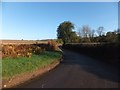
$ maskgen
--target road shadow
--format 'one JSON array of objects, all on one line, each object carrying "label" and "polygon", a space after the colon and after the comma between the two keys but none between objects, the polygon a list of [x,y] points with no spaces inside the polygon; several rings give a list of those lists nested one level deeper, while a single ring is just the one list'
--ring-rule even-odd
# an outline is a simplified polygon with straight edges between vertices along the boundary
[{"label": "road shadow", "polygon": [[95,59],[85,55],[79,53],[64,49],[62,49],[64,53],[63,52],[64,57],[63,61],[60,63],[67,65],[78,65],[84,70],[87,72],[91,73],[92,74],[93,74],[101,79],[103,79],[115,82],[120,83],[120,77],[119,79],[120,74],[119,73],[119,69],[118,67],[114,67],[109,64],[106,63]]}]

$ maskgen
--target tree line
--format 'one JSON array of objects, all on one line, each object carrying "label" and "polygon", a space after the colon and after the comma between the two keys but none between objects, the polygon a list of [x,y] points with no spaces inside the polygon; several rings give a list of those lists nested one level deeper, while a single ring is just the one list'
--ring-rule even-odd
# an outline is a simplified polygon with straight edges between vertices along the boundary
[{"label": "tree line", "polygon": [[73,31],[75,28],[74,24],[72,22],[68,21],[65,21],[63,22],[58,26],[57,31],[57,36],[58,40],[63,42],[63,44],[70,43],[104,43],[102,42],[107,43],[120,43],[120,29],[118,29],[114,31],[110,31],[106,32],[106,35],[104,31],[105,31],[104,27],[102,26],[98,27],[98,29],[96,30],[92,29],[87,25],[85,25],[80,29],[76,32],[77,31]]}]

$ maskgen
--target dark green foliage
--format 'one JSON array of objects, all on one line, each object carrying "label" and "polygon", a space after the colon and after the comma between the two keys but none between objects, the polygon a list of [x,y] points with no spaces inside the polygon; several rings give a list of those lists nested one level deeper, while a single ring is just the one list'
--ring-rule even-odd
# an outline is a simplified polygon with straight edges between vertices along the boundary
[{"label": "dark green foliage", "polygon": [[107,32],[106,37],[106,41],[109,42],[117,42],[118,38],[116,33],[114,32]]},{"label": "dark green foliage", "polygon": [[82,38],[82,41],[80,42],[85,43],[91,43],[91,42],[90,38],[86,37]]},{"label": "dark green foliage", "polygon": [[57,39],[57,43],[59,44],[63,44],[63,43],[62,39]]},{"label": "dark green foliage", "polygon": [[[105,42],[103,43],[120,43],[120,29],[116,30],[118,31],[111,32],[107,32],[105,36],[104,29],[104,27],[102,26],[97,28],[99,29],[95,30],[91,30],[91,29],[88,25],[84,25],[78,32],[77,34],[74,30],[73,32],[72,29],[74,29],[74,25],[69,21],[66,21],[62,23],[58,26],[57,31],[57,35],[58,39],[62,40],[63,44],[65,45],[67,43],[99,43],[97,42],[101,43]],[[99,35],[94,34],[96,33]]]},{"label": "dark green foliage", "polygon": [[70,42],[73,43],[78,43],[80,40],[81,39],[77,36],[76,32],[71,32],[70,38]]},{"label": "dark green foliage", "polygon": [[120,45],[120,34],[118,34],[118,42]]},{"label": "dark green foliage", "polygon": [[103,60],[103,61],[119,65],[120,61],[120,58],[119,53],[120,53],[119,49],[119,45],[115,43],[111,43],[105,44],[107,43],[100,43],[102,44],[98,43],[89,43],[91,44],[85,43],[87,44],[83,43],[85,44],[67,44],[63,47],[70,50],[76,51],[89,56],[93,58],[97,58],[97,60]]},{"label": "dark green foliage", "polygon": [[71,42],[71,38],[72,34],[71,36],[72,32],[72,29],[74,29],[74,25],[69,21],[66,21],[62,23],[58,26],[57,31],[57,35],[58,39],[62,39],[64,44],[66,43],[70,43]]}]

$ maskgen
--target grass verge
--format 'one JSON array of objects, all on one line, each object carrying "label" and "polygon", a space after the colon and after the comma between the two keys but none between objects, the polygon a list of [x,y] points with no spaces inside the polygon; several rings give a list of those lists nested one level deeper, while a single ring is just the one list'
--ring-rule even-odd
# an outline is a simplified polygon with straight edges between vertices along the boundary
[{"label": "grass verge", "polygon": [[32,55],[32,57],[30,58],[23,57],[12,59],[14,58],[4,58],[2,61],[2,75],[3,79],[8,79],[17,75],[22,74],[27,72],[31,72],[41,67],[41,68],[46,66],[52,63],[57,60],[59,60],[61,56],[61,52],[56,51],[52,52],[54,51],[46,51],[44,52],[39,55]]}]

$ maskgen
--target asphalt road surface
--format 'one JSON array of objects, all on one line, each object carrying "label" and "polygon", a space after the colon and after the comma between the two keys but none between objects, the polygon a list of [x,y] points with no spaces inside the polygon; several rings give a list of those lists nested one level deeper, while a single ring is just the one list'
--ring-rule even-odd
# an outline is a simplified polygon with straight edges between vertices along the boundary
[{"label": "asphalt road surface", "polygon": [[41,77],[39,77],[21,85],[17,86],[17,88],[119,88],[119,84],[120,82],[119,78],[118,69],[107,64],[99,61],[100,60],[95,60],[87,56],[74,52],[66,50],[62,50],[64,51],[64,58],[61,64],[54,69],[49,72],[45,74]]}]

